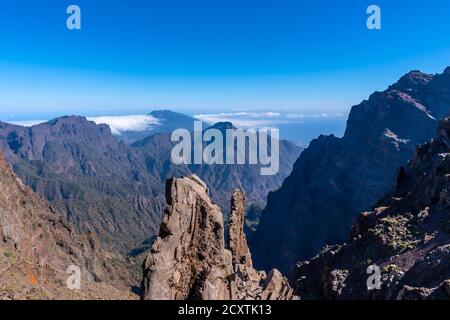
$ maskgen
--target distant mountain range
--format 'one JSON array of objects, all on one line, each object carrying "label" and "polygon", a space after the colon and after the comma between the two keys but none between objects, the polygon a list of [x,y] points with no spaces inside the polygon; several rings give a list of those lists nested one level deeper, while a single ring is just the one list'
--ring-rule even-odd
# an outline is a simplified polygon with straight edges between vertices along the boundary
[{"label": "distant mountain range", "polygon": [[[267,112],[263,111],[245,112],[210,113],[206,114],[199,113],[192,116],[169,110],[156,110],[147,114],[111,115],[102,115],[87,117],[89,121],[110,126],[112,134],[120,140],[130,144],[158,133],[170,133],[177,129],[186,129],[192,132],[194,120],[199,120],[203,122],[204,127],[213,125],[220,122],[230,122],[239,128],[248,129],[275,128],[279,129],[281,139],[293,142],[300,146],[307,146],[311,140],[321,134],[334,134],[340,137],[344,132],[346,115],[342,113],[301,113],[294,111]],[[49,120],[36,120],[30,119],[19,121],[11,117],[3,121],[9,123],[28,127],[47,122]]]},{"label": "distant mountain range", "polygon": [[[170,152],[173,146],[168,133],[154,134],[130,145],[117,139],[107,125],[94,123],[83,117],[68,116],[30,127],[26,127],[4,123],[0,123],[0,147],[4,152],[6,160],[12,163],[15,171],[27,185],[50,201],[59,211],[64,212],[69,222],[73,224],[78,231],[93,231],[98,234],[102,243],[125,252],[157,234],[165,204],[164,187],[166,178],[195,173],[210,184],[210,191],[213,198],[225,211],[229,211],[229,200],[235,188],[241,188],[247,192],[248,205],[257,204],[263,207],[268,192],[279,187],[284,179],[291,171],[293,163],[302,150],[291,142],[280,141],[280,170],[277,175],[262,177],[258,165],[174,166],[170,159]],[[153,114],[167,118],[166,129],[190,124],[191,118],[167,111],[162,111]]]},{"label": "distant mountain range", "polygon": [[269,194],[267,206],[262,214],[260,224],[251,244],[252,253],[256,267],[266,269],[276,267],[287,273],[298,260],[311,258],[325,245],[345,242],[353,221],[360,212],[370,210],[380,198],[387,194],[394,186],[400,167],[406,165],[408,160],[412,158],[417,144],[424,143],[433,138],[439,120],[450,113],[450,67],[443,74],[431,75],[415,71],[410,72],[385,91],[372,94],[369,99],[352,108],[344,137],[322,136],[312,142],[295,163],[292,174],[286,179],[280,189]]}]

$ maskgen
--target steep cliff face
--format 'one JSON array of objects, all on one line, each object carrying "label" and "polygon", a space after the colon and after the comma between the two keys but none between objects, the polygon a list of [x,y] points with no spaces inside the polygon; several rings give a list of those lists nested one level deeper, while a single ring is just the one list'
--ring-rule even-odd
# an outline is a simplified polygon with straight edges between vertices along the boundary
[{"label": "steep cliff face", "polygon": [[312,257],[326,244],[341,243],[345,241],[353,220],[359,212],[369,209],[393,187],[400,166],[405,165],[412,156],[417,144],[426,142],[433,137],[438,121],[450,112],[450,67],[441,75],[429,75],[416,71],[410,72],[385,91],[375,93],[366,101],[352,108],[344,137],[322,136],[312,142],[295,163],[292,173],[278,191],[269,194],[267,206],[262,215],[260,224],[251,244],[252,253],[255,266],[266,269],[276,267],[285,272],[289,271],[296,261]]},{"label": "steep cliff face", "polygon": [[216,299],[220,300],[265,299],[292,299],[292,291],[287,282],[278,271],[274,270],[267,275],[263,272],[258,272],[251,267],[251,261],[243,233],[244,195],[238,191],[234,193],[232,219],[230,228],[229,247],[225,247],[223,218],[219,207],[211,202],[206,184],[195,175],[188,178],[171,179],[167,181],[166,194],[168,206],[165,212],[159,236],[155,241],[148,256],[143,265],[144,275],[142,285],[142,298],[152,300]]},{"label": "steep cliff face", "polygon": [[[446,118],[439,126],[437,138],[418,148],[415,156],[406,169],[402,169],[398,177],[397,184],[394,192],[379,202],[374,210],[360,214],[353,225],[349,244],[327,248],[312,260],[298,263],[292,274],[291,280],[298,295],[305,299],[450,299],[450,140],[450,119]],[[381,288],[368,291],[367,284],[368,277],[367,268],[373,264],[381,269]]]},{"label": "steep cliff face", "polygon": [[[131,298],[122,284],[120,276],[111,263],[113,256],[103,251],[95,234],[79,235],[75,234],[60,213],[56,212],[51,206],[27,187],[21,181],[14,173],[9,165],[4,162],[2,154],[0,157],[0,299],[91,299],[114,298]],[[65,283],[70,275],[65,272],[71,266],[76,266],[81,272],[81,291],[70,291]]]}]

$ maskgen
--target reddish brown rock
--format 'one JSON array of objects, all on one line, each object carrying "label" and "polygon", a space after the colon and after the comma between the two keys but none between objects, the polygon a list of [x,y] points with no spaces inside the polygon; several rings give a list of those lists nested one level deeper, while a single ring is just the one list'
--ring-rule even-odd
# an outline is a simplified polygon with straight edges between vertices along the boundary
[{"label": "reddish brown rock", "polygon": [[[109,261],[111,256],[100,248],[98,239],[94,233],[81,235],[76,234],[71,227],[54,208],[22,183],[12,170],[10,165],[4,162],[0,153],[0,299],[116,299],[132,298]],[[81,290],[70,291],[67,286],[68,275],[67,271],[70,266],[76,266],[81,272]]]}]

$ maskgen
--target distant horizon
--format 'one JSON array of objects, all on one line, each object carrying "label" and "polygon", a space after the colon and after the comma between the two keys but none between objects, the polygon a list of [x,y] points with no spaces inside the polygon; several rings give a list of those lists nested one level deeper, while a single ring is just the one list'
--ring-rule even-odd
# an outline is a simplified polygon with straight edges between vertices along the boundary
[{"label": "distant horizon", "polygon": [[210,113],[215,114],[211,111],[217,111],[216,114],[230,113],[246,113],[250,112],[263,113],[277,112],[278,113],[297,113],[307,115],[314,115],[327,114],[344,116],[348,114],[353,106],[357,105],[368,98],[373,93],[379,91],[384,91],[390,85],[396,82],[402,76],[412,71],[419,71],[428,74],[441,74],[446,68],[450,68],[450,61],[449,64],[443,67],[441,71],[435,72],[427,72],[423,70],[411,68],[410,70],[404,73],[383,88],[375,89],[360,100],[351,104],[346,108],[340,111],[326,109],[300,108],[291,108],[277,107],[256,109],[251,107],[233,108],[228,111],[221,111],[221,109],[201,108],[195,108],[187,109],[163,106],[150,108],[142,107],[131,108],[127,107],[119,108],[119,110],[107,111],[100,108],[97,110],[92,110],[93,108],[81,111],[74,111],[62,109],[58,111],[37,111],[32,107],[28,107],[17,111],[12,108],[9,110],[0,110],[0,121],[11,123],[21,121],[46,121],[65,116],[103,117],[107,116],[111,117],[115,117],[133,115],[145,115],[155,111],[164,111],[166,110],[191,116],[198,114],[206,114]]},{"label": "distant horizon", "polygon": [[[281,112],[247,112],[225,113],[202,113],[192,114],[182,113],[166,109],[151,111],[165,111],[174,112],[189,116],[204,123],[204,128],[211,125],[221,122],[231,122],[235,127],[245,129],[257,129],[274,128],[279,129],[281,139],[289,140],[301,146],[307,146],[311,140],[322,134],[333,134],[336,136],[342,136],[344,132],[347,118],[347,113],[321,113],[309,114],[285,111]],[[81,114],[69,114],[50,117],[46,119],[38,118],[30,118],[19,120],[0,118],[0,122],[21,126],[30,127],[45,123],[54,119],[73,116],[83,117],[98,124],[107,124],[110,128],[112,134],[119,137],[128,132],[151,132],[157,130],[162,123],[163,118],[155,118],[148,113],[144,114],[133,114],[118,116],[101,115],[97,116],[88,116]]]}]

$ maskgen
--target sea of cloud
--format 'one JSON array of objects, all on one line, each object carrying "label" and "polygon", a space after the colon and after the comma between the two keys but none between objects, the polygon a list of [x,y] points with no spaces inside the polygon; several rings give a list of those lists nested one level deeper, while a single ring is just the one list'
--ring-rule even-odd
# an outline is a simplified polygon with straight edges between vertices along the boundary
[{"label": "sea of cloud", "polygon": [[125,132],[134,131],[136,132],[141,131],[149,131],[153,128],[157,126],[161,125],[160,120],[150,115],[127,115],[125,116],[106,116],[92,117],[86,118],[90,121],[92,121],[98,124],[107,124],[111,129],[112,133],[116,135],[120,135]]},{"label": "sea of cloud", "polygon": [[345,116],[341,113],[320,113],[316,114],[294,113],[266,112],[236,112],[234,113],[222,113],[200,114],[196,114],[194,117],[207,123],[212,124],[219,122],[232,122],[236,127],[243,128],[255,128],[255,129],[276,127],[288,124],[297,123],[303,120],[326,118],[337,118]]}]

